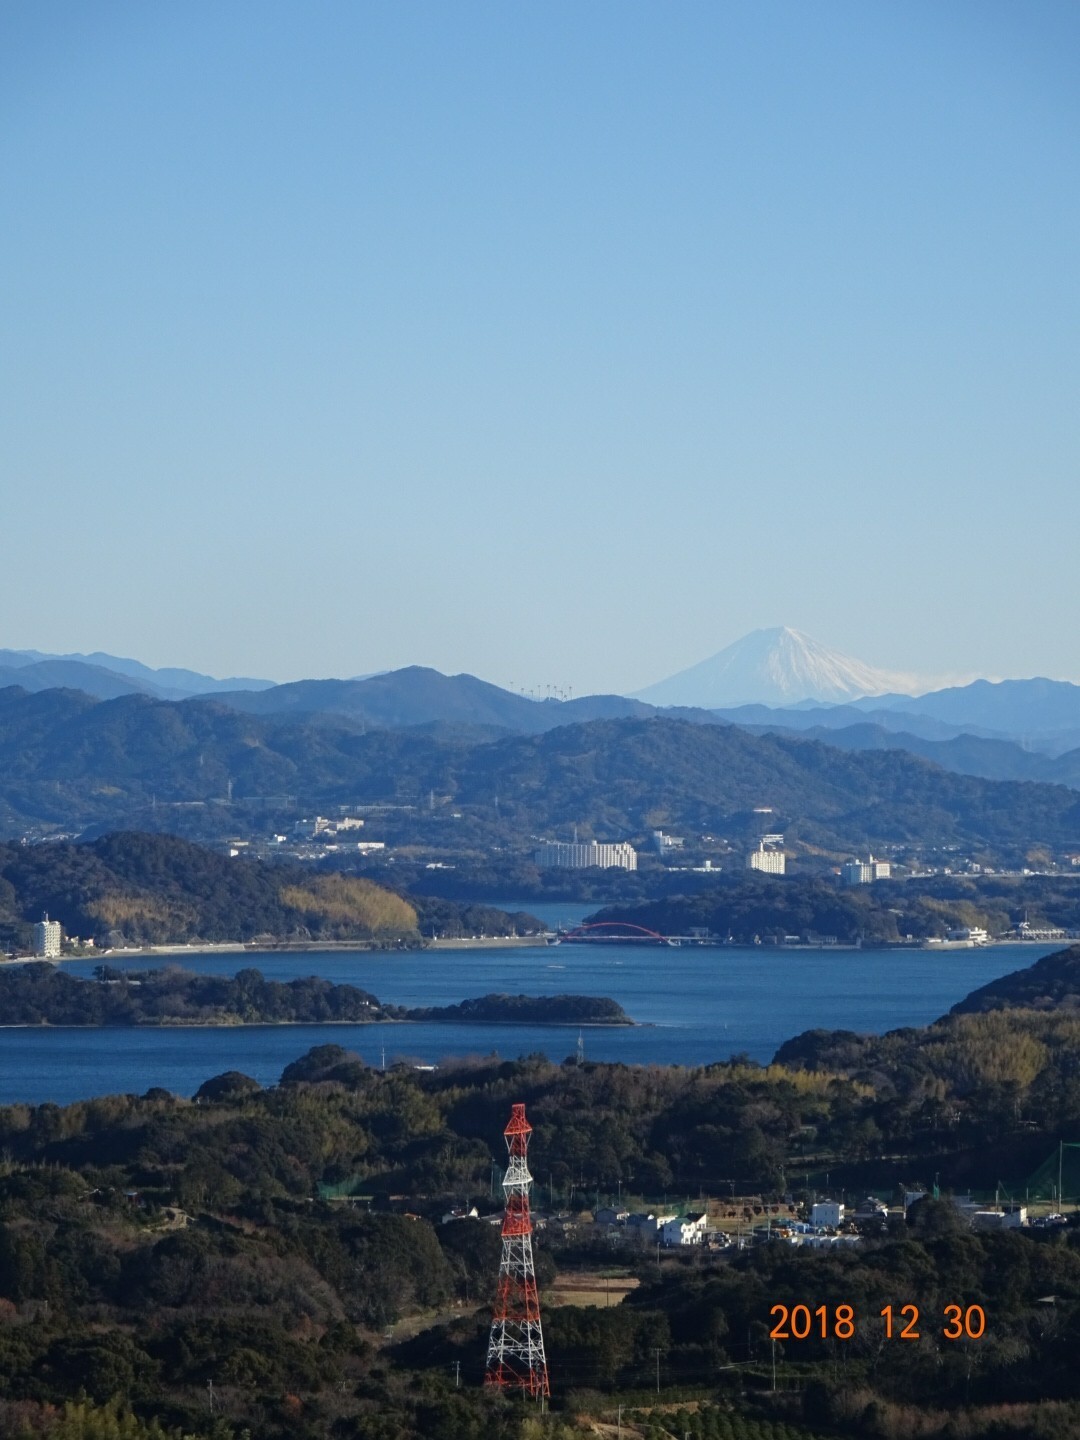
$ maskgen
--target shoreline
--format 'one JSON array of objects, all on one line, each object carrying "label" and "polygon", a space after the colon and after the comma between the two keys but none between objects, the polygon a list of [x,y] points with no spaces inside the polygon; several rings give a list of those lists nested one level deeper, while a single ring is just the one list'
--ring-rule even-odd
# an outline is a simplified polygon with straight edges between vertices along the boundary
[{"label": "shoreline", "polygon": [[480,1026],[577,1030],[588,1029],[603,1030],[653,1028],[649,1022],[638,1022],[632,1019],[621,1021],[479,1020],[421,1019],[386,1017],[376,1020],[189,1021],[167,1021],[127,1025],[75,1024],[54,1024],[47,1022],[31,1024],[0,1024],[0,1032],[8,1030],[35,1031],[109,1031],[118,1032],[172,1030],[218,1030],[346,1027],[365,1028],[388,1026],[435,1024],[452,1028],[456,1026],[476,1027]]},{"label": "shoreline", "polygon": [[[176,958],[236,954],[264,955],[283,954],[359,954],[390,957],[437,950],[460,951],[483,949],[534,948],[538,950],[561,949],[568,943],[584,948],[603,948],[602,942],[551,942],[540,936],[511,936],[507,937],[442,937],[413,944],[388,945],[369,941],[301,941],[181,943],[102,950],[56,956],[0,955],[0,967],[41,963],[59,965],[109,959]],[[1023,947],[1070,946],[1080,943],[1077,939],[1045,940],[1026,938],[1007,938],[978,943],[968,941],[926,940],[915,942],[883,942],[867,944],[730,944],[725,941],[694,940],[667,948],[695,951],[743,950],[764,955],[777,952],[826,954],[892,951],[903,953],[914,951],[945,952]]]},{"label": "shoreline", "polygon": [[426,941],[420,948],[427,950],[450,949],[499,948],[527,947],[546,948],[546,942],[542,936],[509,936],[505,937],[481,937],[472,939],[464,937],[441,937]]},{"label": "shoreline", "polygon": [[177,943],[91,950],[80,954],[65,954],[50,957],[25,955],[0,957],[0,965],[47,963],[59,964],[112,959],[199,956],[203,955],[248,953],[254,956],[284,953],[362,953],[389,956],[441,949],[507,948],[532,946],[545,948],[543,937],[511,937],[439,938],[412,944],[387,944],[363,940],[333,941],[297,941]]}]

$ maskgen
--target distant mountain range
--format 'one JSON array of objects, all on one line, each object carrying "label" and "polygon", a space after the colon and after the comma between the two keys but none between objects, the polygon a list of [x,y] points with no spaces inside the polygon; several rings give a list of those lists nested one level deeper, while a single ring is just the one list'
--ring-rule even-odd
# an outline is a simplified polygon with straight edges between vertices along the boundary
[{"label": "distant mountain range", "polygon": [[376,838],[426,846],[527,851],[537,834],[569,834],[576,825],[603,838],[643,837],[659,825],[690,834],[750,835],[756,806],[769,805],[778,829],[794,826],[804,842],[833,851],[865,850],[889,842],[986,847],[1022,856],[1032,844],[1080,848],[1080,795],[1059,785],[992,781],[947,772],[899,749],[855,753],[792,734],[757,734],[726,723],[694,723],[653,715],[554,725],[541,735],[456,724],[367,729],[348,716],[317,714],[246,715],[213,698],[170,703],[135,694],[103,702],[68,690],[31,694],[10,688],[0,691],[0,836],[18,837],[29,828],[75,830],[157,829],[219,839],[249,825],[259,829],[333,806],[384,805]]},{"label": "distant mountain range", "polygon": [[[599,720],[663,716],[707,724],[731,724],[763,733],[796,732],[844,751],[901,749],[958,773],[1003,780],[1034,780],[1080,788],[1080,685],[1046,679],[978,681],[913,695],[895,688],[913,679],[867,667],[787,628],[758,631],[699,666],[630,697],[603,695],[537,701],[468,675],[448,676],[418,665],[353,679],[315,679],[279,684],[252,678],[219,679],[182,668],[157,669],[109,654],[51,656],[35,650],[0,650],[0,687],[17,684],[22,691],[75,690],[104,701],[135,695],[174,702],[200,697],[248,715],[305,724],[320,717],[365,728],[456,727],[474,740],[508,734],[543,734],[557,727]],[[713,703],[718,695],[773,695],[774,703]]]},{"label": "distant mountain range", "polygon": [[[360,680],[308,680],[252,691],[218,692],[216,701],[252,715],[306,717],[318,715],[345,717],[363,726],[392,727],[451,724],[529,734],[598,719],[668,717],[708,724],[725,723],[762,730],[802,732],[843,749],[902,748],[956,771],[1003,779],[1040,779],[1073,785],[1080,774],[1080,759],[1067,753],[1080,748],[1080,685],[1042,680],[976,684],[913,698],[895,695],[834,706],[773,707],[758,705],[726,708],[660,707],[641,700],[610,695],[535,701],[467,675],[447,676],[426,667],[409,667]],[[1046,702],[1044,728],[1038,728],[1044,698]]]},{"label": "distant mountain range", "polygon": [[16,684],[28,691],[62,688],[77,689],[101,699],[110,699],[125,694],[139,693],[172,700],[221,691],[266,689],[273,685],[273,681],[236,677],[222,680],[181,668],[153,669],[137,661],[104,653],[53,655],[33,650],[0,649],[0,686]]},{"label": "distant mountain range", "polygon": [[[255,692],[237,691],[216,694],[215,699],[245,713],[269,716],[325,714],[348,717],[363,724],[388,728],[439,723],[463,724],[536,735],[557,726],[589,720],[655,714],[656,707],[614,695],[600,695],[565,701],[550,699],[536,701],[468,675],[446,676],[431,668],[414,666],[357,680],[302,680]],[[713,721],[712,715],[702,714],[702,720]]]},{"label": "distant mountain range", "polygon": [[860,710],[875,712],[879,709],[887,709],[897,714],[919,714],[970,730],[973,726],[990,728],[999,735],[1008,735],[1038,743],[1036,748],[1077,743],[1073,738],[1080,729],[1080,687],[1070,682],[1043,678],[991,681],[980,679],[961,687],[952,687],[913,697],[905,695],[885,695],[865,698],[854,702]]}]

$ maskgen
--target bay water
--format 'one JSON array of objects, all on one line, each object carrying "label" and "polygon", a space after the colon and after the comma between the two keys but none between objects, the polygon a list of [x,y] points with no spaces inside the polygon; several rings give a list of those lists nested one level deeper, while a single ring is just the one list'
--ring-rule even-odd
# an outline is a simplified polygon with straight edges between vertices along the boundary
[{"label": "bay water", "polygon": [[[1006,945],[964,950],[792,950],[757,947],[655,947],[632,944],[503,946],[490,945],[408,952],[185,952],[177,956],[103,956],[116,968],[147,969],[173,963],[200,973],[231,974],[250,967],[277,981],[313,975],[362,987],[386,1002],[407,1006],[446,1005],[494,992],[543,996],[567,993],[612,997],[638,1022],[634,1028],[586,1027],[582,1032],[586,1058],[635,1064],[704,1064],[742,1053],[764,1064],[783,1041],[809,1028],[824,1028],[873,1033],[930,1023],[979,985],[1028,965],[1060,946]],[[210,1076],[238,1069],[265,1085],[276,1083],[284,1067],[316,1044],[339,1043],[374,1065],[404,1060],[435,1066],[449,1057],[496,1054],[505,1058],[540,1051],[559,1062],[577,1051],[579,1027],[405,1022],[373,1025],[305,1025],[142,1029],[0,1028],[0,1102],[61,1103],[116,1092],[141,1093],[156,1085],[189,1096]],[[588,907],[552,906],[560,914],[540,917],[575,923]],[[98,962],[66,962],[68,972],[89,976]]]}]

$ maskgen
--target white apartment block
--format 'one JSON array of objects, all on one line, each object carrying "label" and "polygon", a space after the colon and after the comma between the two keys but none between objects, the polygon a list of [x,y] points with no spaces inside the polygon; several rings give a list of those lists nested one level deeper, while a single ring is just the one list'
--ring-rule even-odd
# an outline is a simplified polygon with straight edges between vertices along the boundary
[{"label": "white apartment block", "polygon": [[34,927],[34,945],[35,955],[44,958],[54,958],[61,955],[62,929],[60,922],[50,920],[46,913],[40,922],[36,923]]},{"label": "white apartment block", "polygon": [[545,842],[535,852],[534,858],[537,865],[544,868],[621,868],[632,871],[637,870],[637,852],[628,842],[608,843],[589,841],[568,843],[558,842]]},{"label": "white apartment block", "polygon": [[770,874],[782,875],[786,873],[786,855],[783,849],[767,846],[763,840],[755,850],[748,855],[746,863],[748,869]]},{"label": "white apartment block", "polygon": [[842,865],[840,874],[842,886],[849,887],[872,883],[879,880],[889,879],[891,875],[891,864],[885,861],[877,860],[871,855],[866,861],[854,859]]}]

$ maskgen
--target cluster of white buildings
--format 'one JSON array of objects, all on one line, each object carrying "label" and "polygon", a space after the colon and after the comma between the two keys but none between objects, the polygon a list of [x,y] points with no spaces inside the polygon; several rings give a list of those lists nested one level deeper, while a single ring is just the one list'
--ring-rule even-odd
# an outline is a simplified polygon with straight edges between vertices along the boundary
[{"label": "cluster of white buildings", "polygon": [[276,845],[286,844],[291,838],[294,842],[312,842],[329,850],[337,849],[344,844],[361,854],[368,854],[385,851],[386,843],[354,838],[363,830],[365,823],[363,818],[355,816],[345,816],[334,818],[317,815],[313,819],[306,817],[297,821],[292,828],[291,835],[276,834],[272,837]]},{"label": "cluster of white buildings", "polygon": [[363,818],[354,816],[345,816],[334,818],[317,815],[313,819],[305,817],[297,821],[292,828],[292,838],[299,840],[311,839],[325,842],[363,829],[365,822]]},{"label": "cluster of white buildings", "polygon": [[534,856],[535,863],[542,868],[566,868],[570,869],[601,868],[621,868],[631,871],[637,870],[637,852],[629,842],[603,843],[593,840],[585,842],[545,842],[536,849]]},{"label": "cluster of white buildings", "polygon": [[[868,1195],[853,1210],[840,1201],[825,1199],[812,1204],[806,1219],[784,1218],[755,1226],[752,1234],[734,1237],[721,1229],[707,1230],[707,1211],[688,1212],[684,1215],[650,1212],[634,1212],[612,1206],[601,1207],[594,1214],[595,1223],[607,1229],[613,1240],[617,1238],[644,1247],[679,1247],[707,1245],[714,1248],[737,1244],[739,1248],[768,1240],[810,1250],[840,1249],[861,1244],[869,1221],[871,1234],[877,1226],[883,1230],[892,1213],[887,1204],[877,1197]],[[1065,1217],[1057,1213],[1031,1220],[1026,1206],[1015,1201],[987,1207],[968,1196],[953,1196],[951,1202],[977,1232],[1065,1226]],[[903,1192],[903,1213],[906,1218],[909,1207],[928,1193],[920,1189]]]},{"label": "cluster of white buildings", "polygon": [[623,1229],[628,1238],[633,1238],[642,1244],[668,1247],[701,1245],[706,1238],[707,1215],[705,1211],[688,1213],[683,1216],[650,1212],[632,1212],[611,1207],[606,1207],[597,1211],[595,1217],[596,1224]]},{"label": "cluster of white buildings", "polygon": [[841,886],[852,887],[891,878],[891,862],[875,859],[871,853],[867,860],[851,859],[841,867],[840,874]]},{"label": "cluster of white buildings", "polygon": [[[773,875],[786,875],[786,856],[783,833],[764,834],[755,848],[746,857],[746,869]],[[840,884],[846,888],[891,878],[891,863],[875,858],[871,853],[866,860],[854,858],[845,863],[840,870]]]},{"label": "cluster of white buildings", "polygon": [[809,1249],[837,1249],[860,1245],[861,1235],[850,1233],[838,1233],[824,1229],[816,1229],[812,1225],[801,1222],[797,1222],[785,1228],[779,1238],[791,1246]]}]

